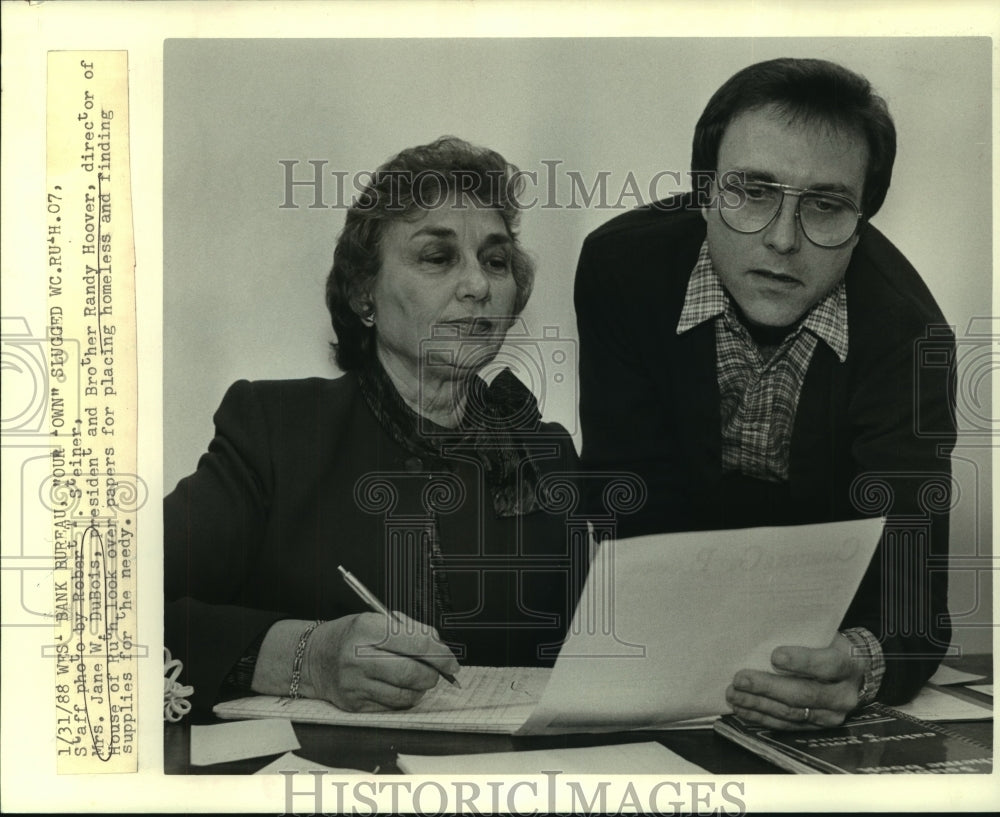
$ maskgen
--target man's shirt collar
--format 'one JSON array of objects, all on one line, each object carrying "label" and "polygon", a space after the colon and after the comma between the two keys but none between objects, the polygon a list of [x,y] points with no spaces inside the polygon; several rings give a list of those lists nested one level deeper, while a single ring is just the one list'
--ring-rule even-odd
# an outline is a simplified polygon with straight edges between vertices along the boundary
[{"label": "man's shirt collar", "polygon": [[[704,322],[727,313],[732,320],[738,320],[734,306],[714,269],[708,249],[707,237],[703,242],[698,258],[690,278],[684,303],[676,329],[679,335]],[[804,329],[809,330],[828,345],[842,363],[846,360],[848,352],[848,321],[846,287],[842,280],[832,291],[806,314],[795,334]]]}]

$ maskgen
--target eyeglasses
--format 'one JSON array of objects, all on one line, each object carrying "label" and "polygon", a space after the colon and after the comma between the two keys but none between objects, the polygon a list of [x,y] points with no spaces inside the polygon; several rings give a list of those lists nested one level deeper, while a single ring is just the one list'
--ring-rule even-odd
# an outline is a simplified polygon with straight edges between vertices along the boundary
[{"label": "eyeglasses", "polygon": [[837,194],[793,187],[778,183],[753,181],[740,183],[734,182],[722,186],[719,206],[721,218],[732,230],[747,234],[760,232],[773,222],[782,208],[786,194],[799,197],[794,215],[807,239],[815,245],[826,248],[834,248],[845,244],[855,235],[864,214],[850,198]]}]

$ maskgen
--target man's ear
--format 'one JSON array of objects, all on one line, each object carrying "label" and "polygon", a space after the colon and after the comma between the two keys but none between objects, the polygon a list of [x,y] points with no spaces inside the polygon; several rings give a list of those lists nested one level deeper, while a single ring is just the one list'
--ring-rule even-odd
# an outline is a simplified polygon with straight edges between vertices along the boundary
[{"label": "man's ear", "polygon": [[[709,210],[716,200],[717,191],[715,187],[717,182],[713,180],[710,185],[707,191],[708,195],[709,204],[705,204],[700,207],[702,217],[707,223],[709,218]],[[699,197],[706,191],[702,188]]]}]

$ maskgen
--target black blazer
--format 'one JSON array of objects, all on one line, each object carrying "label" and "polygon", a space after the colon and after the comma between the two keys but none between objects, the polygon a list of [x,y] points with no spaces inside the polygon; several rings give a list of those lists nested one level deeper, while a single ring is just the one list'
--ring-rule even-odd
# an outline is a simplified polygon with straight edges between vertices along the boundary
[{"label": "black blazer", "polygon": [[[567,524],[572,508],[539,511],[519,517],[497,517],[477,463],[458,454],[448,471],[435,471],[397,445],[382,429],[368,407],[352,374],[334,380],[314,379],[233,384],[215,415],[216,434],[194,474],[183,479],[165,501],[165,644],[185,665],[184,682],[195,686],[194,704],[203,710],[213,705],[225,677],[253,641],[279,618],[328,619],[367,610],[340,578],[337,568],[342,563],[390,607],[415,615],[415,570],[427,570],[416,555],[432,514],[436,517],[452,617],[434,623],[465,664],[524,665],[551,663],[567,626],[586,564],[586,539],[569,542],[576,526]],[[576,470],[576,452],[562,426],[543,424],[523,437],[544,480],[570,481]]]},{"label": "black blazer", "polygon": [[924,282],[900,252],[874,227],[865,226],[846,273],[850,351],[843,365],[825,343],[818,343],[803,384],[792,435],[787,486],[722,473],[721,428],[713,321],[678,336],[675,330],[705,232],[703,216],[685,196],[624,214],[595,230],[585,241],[577,271],[575,294],[580,343],[582,458],[585,471],[633,473],[646,484],[645,506],[618,521],[620,534],[818,522],[888,514],[887,532],[842,626],[864,626],[881,639],[888,666],[879,697],[890,702],[911,697],[935,668],[951,637],[946,601],[950,453],[955,438],[952,395],[954,338]]}]

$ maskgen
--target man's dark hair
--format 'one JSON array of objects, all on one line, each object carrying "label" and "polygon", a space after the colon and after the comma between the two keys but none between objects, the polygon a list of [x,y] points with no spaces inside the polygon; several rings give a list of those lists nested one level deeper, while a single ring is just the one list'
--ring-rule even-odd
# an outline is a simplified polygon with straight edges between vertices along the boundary
[{"label": "man's dark hair", "polygon": [[725,131],[736,116],[745,112],[771,106],[793,119],[825,123],[840,129],[862,133],[868,147],[868,160],[861,205],[865,220],[875,215],[882,205],[890,184],[896,149],[896,131],[885,101],[876,94],[867,79],[836,63],[817,59],[780,58],[752,65],[737,72],[718,89],[709,101],[696,125],[693,143],[691,167],[699,194],[705,195],[704,187],[717,169],[718,153]]},{"label": "man's dark hair", "polygon": [[337,365],[345,371],[361,368],[368,363],[374,351],[375,328],[364,324],[361,318],[371,311],[370,292],[381,266],[381,242],[388,225],[397,220],[410,220],[431,209],[448,205],[452,196],[456,197],[455,206],[462,208],[477,206],[493,208],[499,213],[512,240],[511,270],[516,284],[514,311],[516,315],[524,308],[533,287],[534,265],[516,238],[520,212],[518,198],[525,185],[518,169],[498,153],[451,136],[443,136],[429,144],[405,149],[380,166],[348,210],[345,223],[336,243],[333,265],[326,282],[326,302],[337,339],[332,345]]}]

